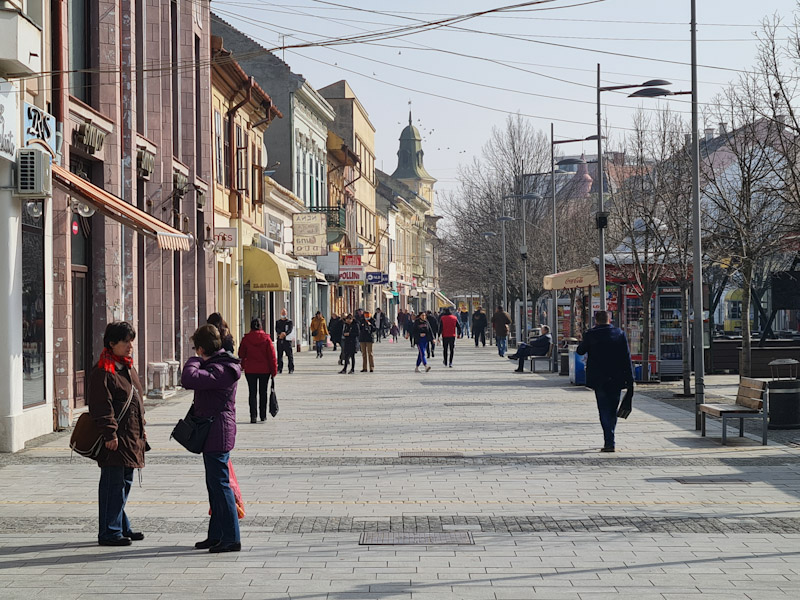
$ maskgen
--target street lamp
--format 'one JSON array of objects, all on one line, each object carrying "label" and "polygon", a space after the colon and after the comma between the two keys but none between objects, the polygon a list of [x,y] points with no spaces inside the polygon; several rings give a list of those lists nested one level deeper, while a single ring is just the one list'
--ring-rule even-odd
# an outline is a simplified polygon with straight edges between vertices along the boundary
[{"label": "street lamp", "polygon": [[527,305],[528,301],[527,290],[527,255],[526,232],[526,212],[524,200],[537,200],[543,197],[535,193],[526,193],[524,194],[515,194],[504,196],[503,200],[512,198],[520,201],[521,208],[520,212],[522,216],[517,218],[521,220],[522,224],[522,244],[520,248],[520,254],[523,261],[523,319],[524,323],[523,332],[523,341],[527,342],[528,336],[528,316]]},{"label": "street lamp", "polygon": [[504,310],[508,310],[507,285],[506,248],[506,237],[505,226],[506,222],[513,221],[514,217],[504,215],[496,217],[496,221],[501,222],[502,248],[502,274],[503,296],[503,302]]},{"label": "street lamp", "polygon": [[[554,151],[555,145],[560,144],[589,141],[596,139],[599,135],[593,135],[580,139],[554,140],[554,126],[551,122],[551,190],[552,212],[552,271],[554,274],[558,272],[557,249],[557,239],[556,188],[555,179],[556,167]],[[558,290],[552,290],[552,297],[553,301],[551,323],[551,333],[555,350],[552,354],[552,372],[558,371],[558,323],[557,314],[558,294]],[[558,165],[579,164],[586,162],[582,159],[564,159],[558,163]]]},{"label": "street lamp", "polygon": [[[491,239],[497,236],[496,232],[492,231],[488,231],[483,233],[484,238],[487,242]],[[504,284],[505,282],[505,245],[503,242],[503,259],[504,257],[503,265],[504,267],[503,272]],[[491,274],[491,268],[490,266],[488,280],[490,283],[490,287],[493,286]],[[493,302],[493,288],[491,287],[490,288],[491,299],[489,301],[491,306]],[[490,334],[489,344],[492,345],[492,337]],[[476,344],[477,342],[477,336],[476,338]]]},{"label": "street lamp", "polygon": [[[600,311],[607,311],[605,259],[605,239],[604,230],[608,223],[607,215],[604,210],[603,183],[602,129],[601,92],[616,91],[627,89],[644,88],[655,88],[662,89],[658,86],[671,85],[669,81],[658,79],[649,80],[640,84],[628,85],[601,86],[601,75],[600,64],[597,64],[597,131],[596,135],[597,141],[598,189],[598,207],[596,219],[596,224],[598,231],[599,251],[599,267]],[[661,90],[667,94],[659,93],[648,96],[651,97],[669,94],[668,90]]]}]

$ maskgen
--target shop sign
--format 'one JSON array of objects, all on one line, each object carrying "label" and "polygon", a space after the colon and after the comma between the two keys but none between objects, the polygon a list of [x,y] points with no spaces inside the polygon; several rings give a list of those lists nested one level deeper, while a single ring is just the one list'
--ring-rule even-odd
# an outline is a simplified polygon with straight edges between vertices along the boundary
[{"label": "shop sign", "polygon": [[387,273],[381,273],[381,280],[380,284],[383,285],[388,285],[389,283],[389,274]]},{"label": "shop sign", "polygon": [[49,153],[51,157],[55,157],[56,153],[56,124],[55,117],[32,104],[25,102],[24,107],[23,124],[24,128],[23,137],[23,145],[27,147],[34,146],[39,146]]},{"label": "shop sign", "polygon": [[327,254],[327,215],[323,213],[310,212],[293,214],[293,236],[294,254],[300,256],[319,256]]},{"label": "shop sign", "polygon": [[348,265],[341,265],[339,269],[339,285],[364,285],[364,270],[362,266]]},{"label": "shop sign", "polygon": [[218,249],[235,248],[238,243],[238,232],[236,227],[217,227],[214,231],[214,240]]},{"label": "shop sign", "polygon": [[382,282],[382,272],[366,272],[366,283],[373,285],[380,285]]},{"label": "shop sign", "polygon": [[14,84],[4,79],[0,78],[0,157],[4,158],[12,162],[16,162],[16,153],[18,141],[18,123],[19,119],[18,98],[17,90]]},{"label": "shop sign", "polygon": [[343,255],[342,265],[355,266],[361,266],[361,255]]}]

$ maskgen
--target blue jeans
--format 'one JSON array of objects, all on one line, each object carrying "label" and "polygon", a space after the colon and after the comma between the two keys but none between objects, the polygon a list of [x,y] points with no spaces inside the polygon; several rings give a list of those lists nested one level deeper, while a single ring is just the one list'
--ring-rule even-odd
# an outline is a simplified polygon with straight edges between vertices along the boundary
[{"label": "blue jeans", "polygon": [[133,481],[133,468],[109,466],[111,467],[101,467],[101,474],[99,484],[99,529],[98,540],[106,541],[120,538],[131,532],[130,522],[125,512],[125,507]]},{"label": "blue jeans", "polygon": [[315,344],[315,348],[318,356],[322,356],[323,352],[322,352],[324,347],[326,343],[323,339],[322,341],[316,341]]},{"label": "blue jeans", "polygon": [[418,355],[416,365],[418,368],[422,364],[427,366],[426,354],[426,350],[428,342],[427,337],[422,337],[417,341],[418,351]]},{"label": "blue jeans", "polygon": [[462,331],[462,335],[468,338],[472,336],[471,335],[469,320],[461,323]]},{"label": "blue jeans", "polygon": [[226,544],[240,541],[240,534],[237,511],[233,492],[230,486],[229,470],[228,468],[229,452],[204,452],[203,456],[205,468],[205,473],[211,511],[208,533],[208,539],[217,540]]},{"label": "blue jeans", "polygon": [[599,389],[595,389],[595,393],[600,420],[604,435],[604,447],[609,448],[615,447],[615,427],[617,423],[617,412],[621,397],[621,388],[613,387],[604,387]]},{"label": "blue jeans", "polygon": [[496,340],[499,356],[503,357],[507,350],[507,337],[504,336],[502,337],[497,336]]}]

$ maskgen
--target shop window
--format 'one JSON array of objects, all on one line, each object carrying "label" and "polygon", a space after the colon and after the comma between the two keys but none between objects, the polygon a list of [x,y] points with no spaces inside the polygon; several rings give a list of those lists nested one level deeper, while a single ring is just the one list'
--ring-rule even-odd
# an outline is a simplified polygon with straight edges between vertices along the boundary
[{"label": "shop window", "polygon": [[[44,270],[44,217],[41,213],[42,202],[33,200],[28,206],[38,205],[39,210],[22,210],[22,321],[23,365],[23,408],[31,407],[45,402],[45,335],[44,290],[45,275]],[[31,216],[39,212],[39,217]]]}]

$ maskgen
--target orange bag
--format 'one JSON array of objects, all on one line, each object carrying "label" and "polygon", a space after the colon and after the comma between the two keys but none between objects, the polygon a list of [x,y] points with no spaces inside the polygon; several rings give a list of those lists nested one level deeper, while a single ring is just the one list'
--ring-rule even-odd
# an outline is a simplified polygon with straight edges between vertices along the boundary
[{"label": "orange bag", "polygon": [[[242,519],[246,514],[241,492],[231,460],[228,461],[229,477],[229,484],[234,494],[238,518]],[[209,507],[209,515],[211,514],[211,510]]]}]

